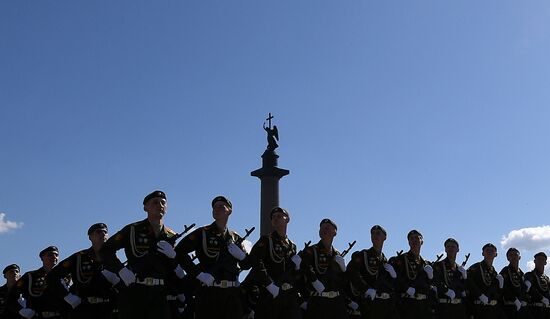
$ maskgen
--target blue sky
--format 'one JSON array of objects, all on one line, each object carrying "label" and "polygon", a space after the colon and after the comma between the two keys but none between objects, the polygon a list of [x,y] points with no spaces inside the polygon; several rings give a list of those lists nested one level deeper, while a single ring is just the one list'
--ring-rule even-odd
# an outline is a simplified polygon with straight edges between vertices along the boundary
[{"label": "blue sky", "polygon": [[281,205],[292,213],[289,235],[300,247],[308,240],[317,241],[318,221],[329,216],[340,226],[335,246],[343,251],[350,241],[357,240],[357,249],[370,247],[369,228],[381,223],[390,233],[385,248],[387,256],[407,247],[406,233],[415,227],[425,235],[423,255],[432,261],[447,237],[455,237],[461,244],[461,254],[472,253],[470,263],[479,260],[483,243],[494,242],[502,253],[496,260],[497,269],[505,265],[504,249],[512,245],[521,248],[523,269],[536,251],[550,249],[550,229],[548,221],[550,181],[549,125],[550,119],[550,4],[546,1],[462,1],[458,2],[424,1],[317,1],[1,1],[0,6],[0,133],[2,137],[0,163],[0,264],[19,263],[25,271],[39,267],[38,251],[51,244],[59,245],[62,258],[89,245],[85,230],[99,220],[108,224],[112,234],[126,224],[145,218],[140,201],[155,188],[166,191],[170,205],[165,224],[179,231],[186,224],[211,222],[210,200],[219,193],[228,196],[235,206],[229,226],[239,232],[258,224],[260,182],[249,173],[260,167],[266,141],[262,123],[270,111],[280,131],[279,165],[292,173],[281,180]]}]

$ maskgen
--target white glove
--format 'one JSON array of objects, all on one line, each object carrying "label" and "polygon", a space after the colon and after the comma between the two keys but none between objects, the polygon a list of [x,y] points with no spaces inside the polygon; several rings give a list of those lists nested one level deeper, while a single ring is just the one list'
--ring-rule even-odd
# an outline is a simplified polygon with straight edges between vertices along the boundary
[{"label": "white glove", "polygon": [[132,271],[125,267],[123,267],[118,273],[120,278],[121,278],[125,285],[128,286],[136,281],[136,279],[135,275]]},{"label": "white glove", "polygon": [[163,254],[167,257],[171,259],[174,259],[176,255],[176,253],[172,245],[166,241],[162,240],[157,243],[157,251],[158,251]]},{"label": "white glove", "polygon": [[280,288],[272,282],[271,282],[266,288],[273,297],[274,298],[276,298],[278,295],[280,291]]},{"label": "white glove", "polygon": [[438,291],[437,286],[433,285],[429,287],[431,288],[431,291],[432,289],[437,296]]},{"label": "white glove", "polygon": [[32,309],[26,308],[22,308],[24,309],[19,310],[19,314],[23,317],[28,319],[32,318],[35,314],[35,313]]},{"label": "white glove", "polygon": [[466,280],[467,278],[467,272],[465,268],[461,266],[460,266],[457,268],[458,270],[461,274],[463,280]]},{"label": "white glove", "polygon": [[17,301],[18,301],[18,304],[23,308],[27,308],[26,301],[26,300],[21,294],[20,296]]},{"label": "white glove", "polygon": [[179,308],[178,306],[177,310],[178,308],[178,313],[181,314],[185,311],[185,307]]},{"label": "white glove", "polygon": [[480,295],[478,299],[485,305],[487,305],[489,301],[488,297],[486,295],[482,294],[483,295]]},{"label": "white glove", "polygon": [[366,299],[370,298],[372,300],[374,300],[376,296],[376,290],[372,288],[368,288],[364,295],[364,296]]},{"label": "white glove", "polygon": [[455,290],[450,289],[449,288],[445,294],[447,296],[452,300],[455,299],[456,295],[457,294],[453,291]]},{"label": "white glove", "polygon": [[242,249],[238,247],[235,243],[230,243],[228,246],[228,250],[229,252],[232,256],[240,261],[242,261],[244,258],[245,260],[246,255],[242,250]]},{"label": "white glove", "polygon": [[186,273],[185,272],[181,267],[179,264],[178,264],[176,268],[174,270],[175,273],[178,278],[181,279],[185,276]]},{"label": "white glove", "polygon": [[320,293],[324,291],[325,290],[325,286],[318,280],[317,280],[313,282],[312,285],[317,292],[318,293]]},{"label": "white glove", "polygon": [[64,299],[74,310],[81,302],[81,298],[76,295],[70,293],[64,297]]},{"label": "white glove", "polygon": [[410,297],[413,297],[414,296],[416,291],[415,288],[411,287],[409,287],[406,292]]},{"label": "white glove", "polygon": [[504,285],[504,279],[502,275],[498,274],[496,277],[496,278],[498,281],[498,285],[500,289],[502,289]]},{"label": "white glove", "polygon": [[348,305],[348,307],[349,307],[354,311],[356,311],[359,307],[359,306],[356,302],[355,303],[352,299]]},{"label": "white glove", "polygon": [[530,292],[529,291],[532,285],[530,281],[527,280],[524,282],[526,287],[526,292]]},{"label": "white glove", "polygon": [[214,278],[211,274],[203,272],[201,272],[195,277],[200,281],[204,284],[204,285],[209,287],[213,285],[215,279]]},{"label": "white glove", "polygon": [[295,269],[298,270],[300,269],[301,262],[302,260],[300,256],[296,254],[297,255],[292,256],[291,259],[292,261],[295,265]]},{"label": "white glove", "polygon": [[116,275],[116,274],[105,269],[104,268],[101,272],[108,282],[110,282],[113,286],[119,283],[120,281],[120,277]]},{"label": "white glove", "polygon": [[516,298],[514,301],[515,307],[516,305],[516,310],[519,311],[521,307],[521,302]]},{"label": "white glove", "polygon": [[186,299],[185,294],[181,293],[183,294],[179,294],[178,293],[177,298],[180,302],[184,303]]},{"label": "white glove", "polygon": [[429,265],[425,265],[423,268],[423,269],[426,273],[429,280],[433,279],[433,268]]},{"label": "white glove", "polygon": [[549,300],[545,297],[543,297],[541,301],[547,308],[549,305]]},{"label": "white glove", "polygon": [[307,310],[307,302],[305,301],[300,304],[300,308],[304,310]]},{"label": "white glove", "polygon": [[393,266],[387,263],[386,262],[383,266],[386,271],[390,274],[391,278],[395,279],[397,276],[397,275]]},{"label": "white glove", "polygon": [[337,256],[334,256],[334,260],[338,265],[342,271],[343,272],[347,271],[346,270],[346,267],[345,262],[343,257],[339,255],[335,255]]}]

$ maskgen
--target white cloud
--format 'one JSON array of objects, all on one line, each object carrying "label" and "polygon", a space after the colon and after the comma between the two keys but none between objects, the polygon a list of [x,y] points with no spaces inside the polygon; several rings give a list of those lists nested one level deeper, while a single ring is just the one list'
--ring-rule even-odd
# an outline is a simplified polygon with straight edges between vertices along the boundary
[{"label": "white cloud", "polygon": [[6,214],[4,213],[0,213],[0,233],[4,233],[14,229],[21,228],[23,225],[23,223],[14,222],[14,221],[5,220]]},{"label": "white cloud", "polygon": [[501,246],[505,249],[512,247],[514,247],[520,250],[527,250],[532,252],[536,252],[548,249],[550,248],[550,226],[545,225],[543,226],[524,228],[510,231],[507,235],[503,236],[501,242]]}]

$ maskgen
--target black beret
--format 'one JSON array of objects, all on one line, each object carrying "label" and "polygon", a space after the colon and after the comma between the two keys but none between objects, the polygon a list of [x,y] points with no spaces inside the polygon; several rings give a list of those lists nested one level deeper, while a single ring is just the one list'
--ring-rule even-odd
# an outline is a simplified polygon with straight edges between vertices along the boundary
[{"label": "black beret", "polygon": [[212,208],[214,208],[214,204],[219,201],[221,201],[225,203],[230,207],[228,208],[232,208],[232,204],[226,197],[222,196],[218,196],[213,199],[211,204]]},{"label": "black beret", "polygon": [[270,213],[270,219],[272,218],[275,213],[279,212],[287,216],[288,217],[290,217],[288,211],[285,209],[278,206],[272,209]]},{"label": "black beret", "polygon": [[543,252],[540,252],[534,255],[535,260],[537,257],[545,257],[543,258],[547,259],[547,255]]},{"label": "black beret", "polygon": [[55,246],[50,246],[46,248],[41,251],[40,250],[39,256],[40,258],[45,254],[49,252],[55,252],[59,253],[59,251],[57,247]]},{"label": "black beret", "polygon": [[18,272],[20,272],[20,267],[16,264],[13,264],[6,266],[3,271],[3,274],[5,274],[9,271],[13,269],[17,269]]},{"label": "black beret", "polygon": [[516,252],[519,256],[520,254],[519,250],[513,247],[512,247],[508,249],[506,253],[506,255],[511,254],[509,253]]},{"label": "black beret", "polygon": [[102,223],[96,223],[89,227],[87,234],[90,235],[96,230],[101,229],[105,229],[105,231],[108,231],[108,228],[106,224]]},{"label": "black beret", "polygon": [[326,218],[322,220],[321,221],[319,226],[323,225],[324,224],[328,224],[326,223],[331,224],[337,231],[337,225],[330,219]]},{"label": "black beret", "polygon": [[143,205],[145,205],[150,199],[158,197],[165,199],[166,199],[166,196],[164,192],[159,190],[156,190],[146,196],[145,197],[143,201]]},{"label": "black beret", "polygon": [[458,241],[453,238],[449,238],[447,239],[446,239],[444,243],[444,247],[446,247],[448,243],[452,243],[456,244],[457,248],[459,248],[459,244]]},{"label": "black beret", "polygon": [[409,232],[407,235],[407,239],[408,239],[413,236],[418,236],[422,238],[423,238],[422,234],[418,231],[414,229],[410,231]]},{"label": "black beret", "polygon": [[371,233],[376,230],[380,230],[383,234],[387,236],[387,234],[385,230],[382,226],[378,225],[374,225],[371,229],[370,231]]},{"label": "black beret", "polygon": [[490,248],[491,247],[495,249],[496,251],[497,249],[497,247],[495,245],[491,243],[489,243],[485,244],[482,248],[482,252],[483,251],[487,248]]}]

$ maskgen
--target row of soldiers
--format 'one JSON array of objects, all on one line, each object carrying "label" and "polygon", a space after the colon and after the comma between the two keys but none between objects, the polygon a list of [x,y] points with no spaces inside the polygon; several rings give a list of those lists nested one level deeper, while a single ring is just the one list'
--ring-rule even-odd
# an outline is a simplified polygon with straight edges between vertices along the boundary
[{"label": "row of soldiers", "polygon": [[[491,243],[482,247],[483,260],[465,269],[465,262],[459,265],[456,260],[460,244],[450,237],[444,243],[446,259],[429,262],[420,255],[424,237],[414,229],[407,234],[409,250],[387,260],[382,250],[388,233],[377,224],[370,229],[372,247],[354,252],[346,265],[344,257],[351,247],[341,253],[332,246],[338,230],[336,223],[330,219],[322,219],[319,226],[319,243],[307,244],[300,252],[286,234],[291,215],[283,208],[275,207],[271,212],[272,233],[260,237],[248,254],[243,247],[243,241],[251,231],[242,236],[227,228],[233,205],[226,197],[218,196],[212,200],[212,224],[200,227],[186,226],[184,232],[178,234],[164,225],[164,217],[167,211],[167,200],[164,191],[153,191],[142,202],[148,218],[128,225],[109,238],[107,225],[100,223],[92,225],[88,231],[91,247],[75,253],[58,263],[59,250],[53,245],[39,252],[43,267],[19,276],[20,270],[16,264],[7,266],[3,272],[7,282],[0,290],[0,318],[86,318],[157,319],[172,318],[227,319],[258,318],[312,319],[325,318],[376,318],[471,318],[480,319],[503,318],[550,318],[549,278],[543,273],[547,257],[542,251],[534,256],[535,269],[525,274],[519,268],[520,252],[512,247],[506,253],[509,264],[498,273],[492,265],[498,249]],[[116,252],[123,248],[127,261],[120,261]],[[243,282],[238,281],[241,270],[250,270]]]}]

